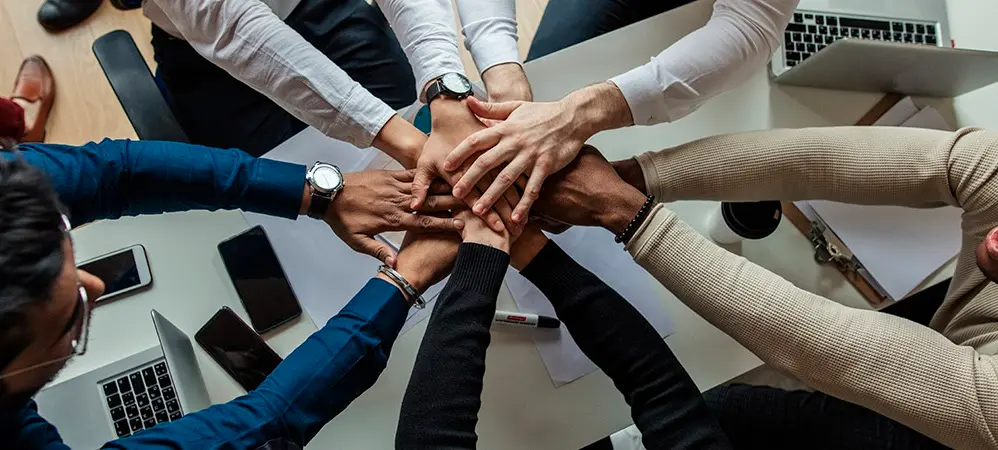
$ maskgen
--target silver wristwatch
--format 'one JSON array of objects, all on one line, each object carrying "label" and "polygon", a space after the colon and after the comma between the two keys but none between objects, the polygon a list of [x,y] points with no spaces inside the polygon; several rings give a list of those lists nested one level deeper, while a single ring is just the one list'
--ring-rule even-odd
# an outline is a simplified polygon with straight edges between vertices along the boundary
[{"label": "silver wristwatch", "polygon": [[330,203],[336,195],[344,187],[344,182],[342,173],[338,167],[334,165],[322,162],[316,162],[307,172],[305,177],[310,187],[310,205],[307,213],[310,218],[323,219]]}]

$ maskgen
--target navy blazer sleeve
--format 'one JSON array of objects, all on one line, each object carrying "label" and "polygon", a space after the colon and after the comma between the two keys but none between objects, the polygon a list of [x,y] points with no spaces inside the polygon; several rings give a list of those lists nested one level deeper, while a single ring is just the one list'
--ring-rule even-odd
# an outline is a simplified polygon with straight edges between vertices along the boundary
[{"label": "navy blazer sleeve", "polygon": [[101,219],[114,219],[122,216],[193,210],[237,209],[290,218],[297,217],[304,186],[305,166],[253,157],[239,150],[226,150],[173,142],[115,140],[106,139],[100,142],[76,146],[49,144],[24,144],[17,146],[18,152],[3,152],[4,157],[14,157],[18,153],[30,164],[46,173],[54,185],[60,199],[68,208],[74,226]]}]

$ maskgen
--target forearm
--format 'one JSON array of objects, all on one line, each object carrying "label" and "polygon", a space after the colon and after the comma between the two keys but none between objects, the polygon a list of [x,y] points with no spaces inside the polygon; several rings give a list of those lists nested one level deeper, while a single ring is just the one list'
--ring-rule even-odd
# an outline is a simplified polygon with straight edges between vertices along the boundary
[{"label": "forearm", "polygon": [[152,443],[172,442],[180,447],[197,443],[198,447],[256,448],[272,438],[283,437],[303,446],[327,423],[374,383],[386,365],[391,348],[405,320],[409,306],[396,286],[380,280],[372,280],[335,316],[290,354],[257,389],[228,403],[217,405],[129,438],[114,442],[110,448],[145,448]]},{"label": "forearm", "polygon": [[485,369],[485,358],[490,339],[490,326],[495,310],[495,303],[509,260],[507,253],[482,245],[465,243],[460,247],[453,271],[447,285],[437,299],[415,362],[409,384],[402,402],[396,438],[396,449],[472,449],[476,447],[477,436],[475,432]]},{"label": "forearm", "polygon": [[[877,411],[945,444],[961,448],[983,448],[997,445],[990,432],[998,405],[998,381],[992,357],[980,355],[971,347],[956,345],[929,328],[883,313],[849,308],[803,290],[743,258],[719,248],[677,218],[675,214],[659,205],[628,246],[629,253],[673,294],[701,316],[772,366],[790,373],[823,392]],[[988,286],[980,295],[995,295],[994,286]]]},{"label": "forearm", "polygon": [[390,107],[372,95],[328,58],[277,17],[266,4],[258,0],[148,0],[155,2],[195,51],[237,79],[263,94],[299,119],[332,137],[346,141],[360,148],[371,146],[373,139],[394,113]]},{"label": "forearm", "polygon": [[578,264],[550,240],[521,274],[537,286],[553,304],[557,314],[583,352],[612,379],[632,409],[632,418],[641,432],[644,444],[648,449],[667,448],[730,448],[729,443],[701,397],[698,388],[655,329],[633,306],[596,276]]},{"label": "forearm", "polygon": [[300,165],[253,157],[235,149],[225,150],[187,144],[150,141],[104,141],[78,147],[50,144],[27,144],[20,146],[20,154],[31,164],[46,173],[52,181],[61,200],[70,210],[74,224],[81,224],[100,219],[112,219],[127,215],[151,214],[198,209],[237,209],[290,218],[297,217],[302,205],[305,168]]},{"label": "forearm", "polygon": [[[887,204],[920,207],[957,205],[962,186],[953,182],[971,175],[970,164],[985,161],[993,171],[998,164],[979,154],[989,140],[998,142],[994,134],[964,129],[955,133],[911,128],[879,127],[836,127],[762,131],[716,136],[698,140],[670,149],[636,156],[649,191],[660,201],[699,199],[738,201],[819,199],[861,204]],[[982,180],[982,174],[973,174],[973,179]]]},{"label": "forearm", "polygon": [[710,98],[741,83],[764,66],[779,45],[779,40],[799,0],[718,0],[714,5],[712,16],[705,26],[687,35],[663,51],[646,64],[613,78],[612,82],[620,88],[626,98],[635,124],[647,125],[678,120],[694,111]]},{"label": "forearm", "polygon": [[382,9],[411,65],[416,79],[416,86],[420,93],[419,98],[425,100],[423,92],[429,81],[449,72],[464,72],[457,46],[457,36],[454,28],[455,20],[452,3],[448,0],[376,0]]}]

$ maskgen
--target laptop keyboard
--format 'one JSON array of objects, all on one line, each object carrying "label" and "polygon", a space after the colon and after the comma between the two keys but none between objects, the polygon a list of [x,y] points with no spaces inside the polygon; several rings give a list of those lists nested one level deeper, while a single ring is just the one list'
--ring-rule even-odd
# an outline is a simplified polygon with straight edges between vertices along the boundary
[{"label": "laptop keyboard", "polygon": [[787,67],[793,67],[837,40],[848,38],[938,46],[938,36],[936,24],[931,22],[874,19],[824,14],[802,11],[798,11],[793,16],[785,31],[783,45]]},{"label": "laptop keyboard", "polygon": [[167,422],[181,418],[183,414],[173,383],[165,362],[161,361],[125,374],[101,384],[108,411],[113,422],[116,434],[119,438],[128,436],[144,429],[150,428],[160,423]]}]

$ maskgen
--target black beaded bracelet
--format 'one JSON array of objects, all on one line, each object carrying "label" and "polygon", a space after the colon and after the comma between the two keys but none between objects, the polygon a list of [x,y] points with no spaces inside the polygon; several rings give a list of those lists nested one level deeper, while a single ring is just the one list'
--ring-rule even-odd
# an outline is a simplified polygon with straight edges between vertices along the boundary
[{"label": "black beaded bracelet", "polygon": [[627,244],[649,213],[655,203],[653,195],[648,195],[646,200],[635,216],[621,233],[615,236],[615,242],[620,243]]}]

